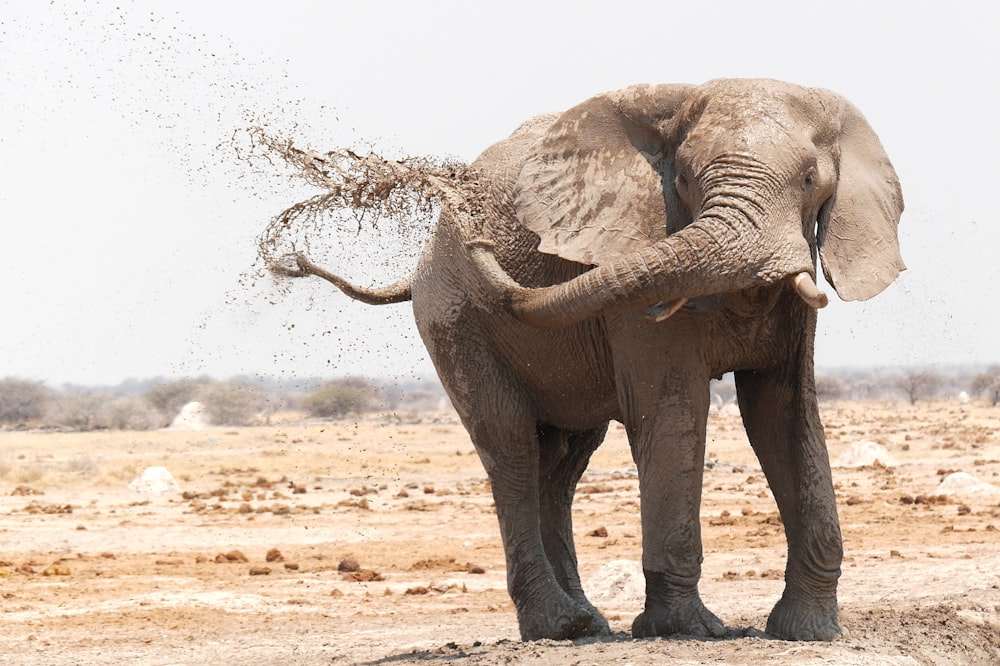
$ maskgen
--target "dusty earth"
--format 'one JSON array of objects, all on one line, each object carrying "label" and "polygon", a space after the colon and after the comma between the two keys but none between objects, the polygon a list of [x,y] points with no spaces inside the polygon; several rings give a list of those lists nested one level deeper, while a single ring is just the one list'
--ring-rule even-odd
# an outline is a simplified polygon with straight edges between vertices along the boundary
[{"label": "dusty earth", "polygon": [[[1000,486],[1000,409],[951,403],[910,406],[839,404],[823,409],[832,459],[836,460],[861,439],[881,443],[899,464],[835,468],[846,555],[839,596],[845,637],[825,645],[769,640],[761,631],[782,587],[784,540],[780,519],[735,413],[711,416],[702,512],[705,561],[701,589],[704,600],[731,628],[724,640],[632,640],[627,631],[642,602],[628,587],[637,581],[619,573],[622,590],[609,587],[605,564],[628,573],[641,556],[637,483],[622,429],[614,425],[577,491],[575,526],[582,577],[617,634],[604,640],[519,643],[513,607],[505,593],[504,566],[488,483],[462,427],[449,414],[330,423],[291,421],[266,427],[178,432],[0,433],[0,664],[145,664],[481,664],[508,663],[569,664],[759,664],[997,664],[1000,655],[1000,494],[964,491],[936,496],[941,481],[956,470]],[[183,495],[130,491],[129,483],[151,465],[169,468]]]}]

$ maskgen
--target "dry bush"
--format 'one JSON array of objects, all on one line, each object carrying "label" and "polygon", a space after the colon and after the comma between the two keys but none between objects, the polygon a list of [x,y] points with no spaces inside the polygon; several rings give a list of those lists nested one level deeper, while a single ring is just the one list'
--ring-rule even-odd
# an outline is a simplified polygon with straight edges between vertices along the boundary
[{"label": "dry bush", "polygon": [[383,389],[370,380],[360,377],[348,377],[330,381],[304,400],[304,406],[309,416],[324,418],[340,418],[352,413],[360,414],[377,410],[383,405]]},{"label": "dry bush", "polygon": [[204,404],[211,423],[224,426],[242,426],[255,424],[260,421],[260,416],[267,408],[269,404],[268,396],[262,388],[245,382],[232,381],[230,382],[216,382],[203,386],[197,394],[196,399]]},{"label": "dry bush", "polygon": [[101,405],[98,412],[97,419],[98,427],[122,430],[150,430],[164,426],[165,415],[142,396],[126,396],[111,399]]},{"label": "dry bush", "polygon": [[105,404],[114,398],[106,393],[92,392],[53,396],[44,415],[44,424],[72,430],[83,431],[93,430],[108,426],[102,424],[102,420],[100,414]]},{"label": "dry bush", "polygon": [[50,396],[49,390],[40,382],[9,377],[0,380],[0,424],[11,425],[22,425],[38,419],[43,415]]}]

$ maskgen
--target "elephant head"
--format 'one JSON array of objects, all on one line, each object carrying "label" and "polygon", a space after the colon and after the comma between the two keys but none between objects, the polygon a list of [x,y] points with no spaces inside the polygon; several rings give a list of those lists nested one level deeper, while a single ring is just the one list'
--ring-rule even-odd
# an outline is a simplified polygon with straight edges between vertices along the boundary
[{"label": "elephant head", "polygon": [[569,282],[536,289],[522,288],[505,275],[481,245],[472,252],[489,277],[501,284],[514,314],[531,325],[559,327],[623,307],[659,304],[649,314],[658,320],[672,314],[687,299],[788,282],[811,307],[823,307],[827,298],[814,284],[817,250],[826,278],[844,300],[865,300],[882,291],[905,268],[898,249],[897,226],[904,205],[898,179],[875,133],[855,107],[835,93],[768,80],[717,80],[698,87],[683,85],[643,85],[599,95],[562,114],[539,140],[521,169],[514,189],[514,207],[520,223],[540,236],[540,251],[595,267]]}]

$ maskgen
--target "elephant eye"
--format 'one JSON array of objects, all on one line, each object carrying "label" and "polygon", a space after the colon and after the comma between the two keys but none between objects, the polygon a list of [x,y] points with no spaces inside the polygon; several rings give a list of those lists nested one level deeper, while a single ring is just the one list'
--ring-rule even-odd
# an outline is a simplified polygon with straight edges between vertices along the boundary
[{"label": "elephant eye", "polygon": [[815,168],[810,168],[805,174],[803,180],[803,189],[807,190],[811,190],[815,185],[816,175]]}]

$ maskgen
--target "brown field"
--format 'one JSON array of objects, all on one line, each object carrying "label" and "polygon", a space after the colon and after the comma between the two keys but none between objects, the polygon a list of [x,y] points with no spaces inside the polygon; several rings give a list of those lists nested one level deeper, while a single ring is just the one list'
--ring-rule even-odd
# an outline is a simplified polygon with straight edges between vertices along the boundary
[{"label": "brown field", "polygon": [[[504,564],[486,478],[462,427],[449,414],[414,422],[384,417],[357,422],[290,422],[267,427],[189,431],[60,433],[0,432],[0,664],[271,664],[367,663],[386,664],[653,664],[669,660],[682,664],[1000,664],[1000,494],[934,495],[942,478],[956,470],[1000,486],[1000,409],[949,402],[900,406],[844,403],[823,409],[832,460],[863,438],[883,444],[900,465],[835,469],[846,554],[840,593],[844,637],[828,645],[769,641],[760,631],[783,586],[784,538],[773,501],[735,415],[711,416],[702,513],[705,554],[702,597],[731,629],[726,640],[631,640],[627,631],[642,602],[627,595],[596,600],[618,634],[602,641],[518,643],[514,611],[505,591]],[[598,587],[597,573],[608,561],[640,559],[637,483],[622,429],[614,425],[576,493],[575,529],[584,586]],[[154,498],[126,488],[144,468],[163,465],[170,470],[185,494]],[[360,571],[338,571],[343,560],[356,560]]]}]

